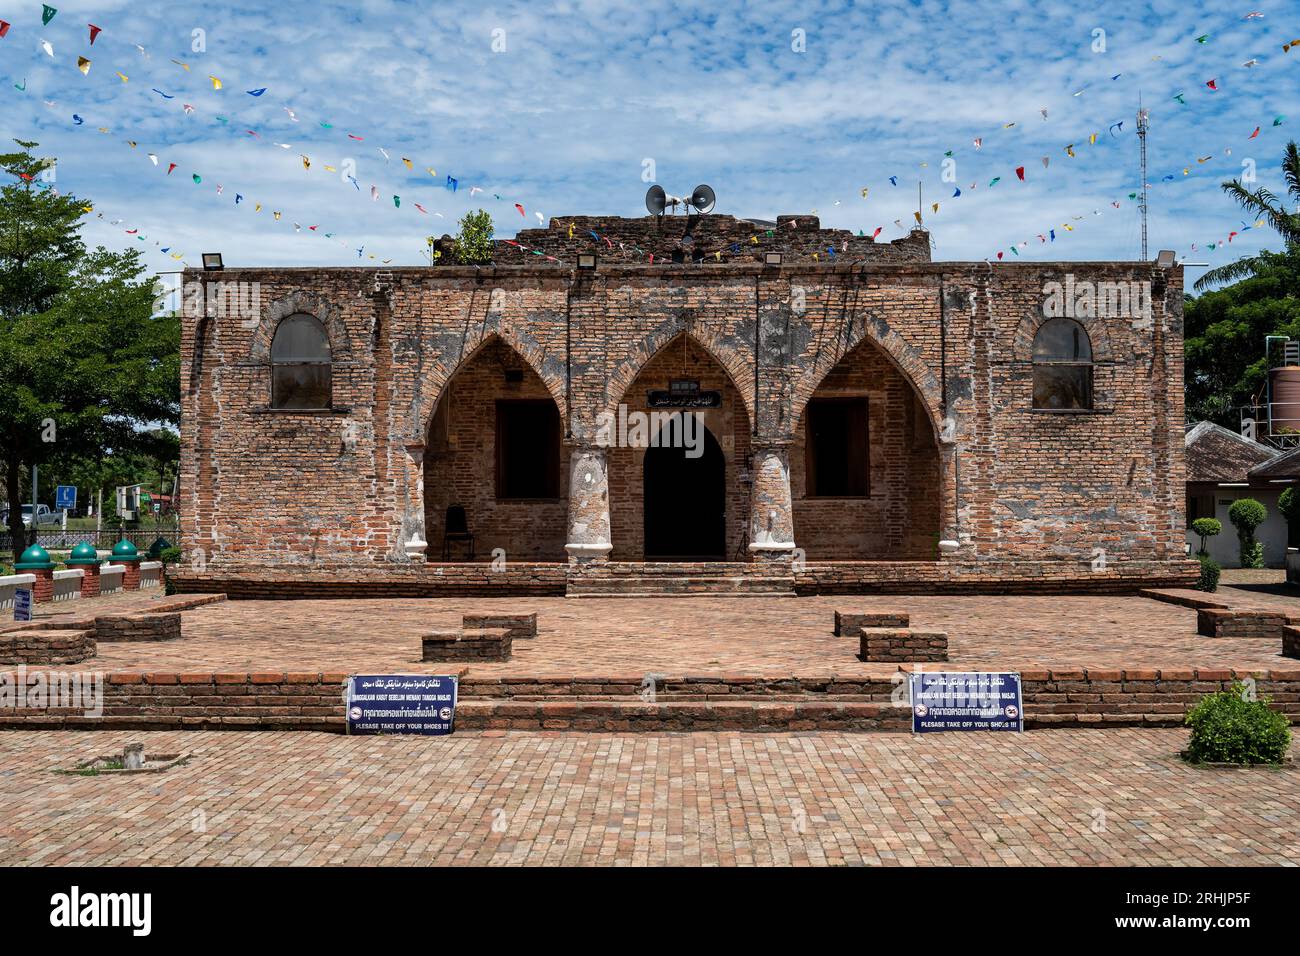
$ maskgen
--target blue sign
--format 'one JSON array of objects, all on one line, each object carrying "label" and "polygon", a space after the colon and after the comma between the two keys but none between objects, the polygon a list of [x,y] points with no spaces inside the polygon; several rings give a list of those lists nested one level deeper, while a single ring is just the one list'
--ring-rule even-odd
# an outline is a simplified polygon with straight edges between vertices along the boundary
[{"label": "blue sign", "polygon": [[914,732],[981,730],[1023,732],[1023,708],[1021,680],[1019,673],[964,672],[909,673],[909,687]]},{"label": "blue sign", "polygon": [[66,486],[60,485],[56,487],[56,495],[55,506],[56,510],[76,510],[77,486]]},{"label": "blue sign", "polygon": [[14,593],[14,621],[32,621],[31,605],[32,603],[32,591],[28,589],[16,589]]},{"label": "blue sign", "polygon": [[457,676],[399,675],[355,675],[348,678],[345,701],[347,734],[404,734],[447,735],[453,732],[454,716],[458,690]]}]

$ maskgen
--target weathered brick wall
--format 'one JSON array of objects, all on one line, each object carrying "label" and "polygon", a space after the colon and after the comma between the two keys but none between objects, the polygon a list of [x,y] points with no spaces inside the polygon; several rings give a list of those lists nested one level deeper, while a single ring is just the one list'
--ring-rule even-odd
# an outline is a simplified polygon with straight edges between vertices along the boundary
[{"label": "weathered brick wall", "polygon": [[[936,534],[962,542],[943,562],[977,571],[988,563],[1057,562],[1077,576],[1103,548],[1108,565],[1182,563],[1181,271],[1129,263],[1014,264],[796,262],[776,270],[745,264],[658,266],[604,263],[594,275],[534,260],[526,266],[384,270],[363,268],[226,270],[223,280],[259,283],[262,308],[254,328],[243,317],[183,319],[183,543],[218,576],[270,565],[280,568],[405,564],[404,542],[422,532],[436,552],[434,529],[423,526],[441,491],[424,488],[426,444],[436,403],[452,373],[493,336],[518,353],[560,408],[571,442],[591,442],[598,412],[615,406],[650,360],[683,333],[727,371],[734,404],[763,440],[797,442],[805,403],[845,354],[863,367],[834,373],[883,396],[885,502],[866,521],[883,515],[885,556],[928,556]],[[1096,412],[1063,416],[1031,411],[1030,345],[1042,316],[1043,285],[1068,273],[1078,278],[1151,281],[1154,290],[1152,320],[1082,318],[1096,353]],[[334,409],[308,414],[269,411],[269,344],[278,319],[301,309],[325,321],[334,351]],[[634,552],[636,494],[626,483],[613,489],[614,548]],[[817,554],[846,553],[822,517],[798,500],[796,514]],[[858,532],[856,555],[876,555],[882,539]],[[551,555],[555,539],[527,541]],[[798,448],[791,453],[792,473],[801,467]]]},{"label": "weathered brick wall", "polygon": [[780,216],[772,227],[729,216],[712,214],[701,216],[628,217],[554,217],[546,228],[520,230],[513,242],[497,241],[495,259],[498,264],[535,264],[537,257],[534,250],[573,265],[579,253],[596,253],[602,261],[649,264],[651,254],[657,263],[668,264],[688,233],[692,237],[686,259],[698,254],[711,262],[761,262],[767,252],[780,252],[789,258],[810,259],[816,255],[817,261],[930,262],[929,233],[916,229],[904,238],[879,243],[846,230],[822,229],[817,216]]}]

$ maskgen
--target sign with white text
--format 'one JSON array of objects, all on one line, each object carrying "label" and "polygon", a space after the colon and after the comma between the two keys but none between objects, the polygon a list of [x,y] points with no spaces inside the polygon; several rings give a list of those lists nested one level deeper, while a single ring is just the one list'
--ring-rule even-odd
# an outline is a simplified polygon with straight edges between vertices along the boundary
[{"label": "sign with white text", "polygon": [[985,730],[1023,732],[1023,708],[1021,679],[1019,673],[965,672],[924,672],[908,674],[914,733],[971,730]]},{"label": "sign with white text", "polygon": [[458,690],[458,676],[400,675],[355,675],[348,678],[345,700],[347,734],[402,734],[445,735],[453,733],[454,716]]}]

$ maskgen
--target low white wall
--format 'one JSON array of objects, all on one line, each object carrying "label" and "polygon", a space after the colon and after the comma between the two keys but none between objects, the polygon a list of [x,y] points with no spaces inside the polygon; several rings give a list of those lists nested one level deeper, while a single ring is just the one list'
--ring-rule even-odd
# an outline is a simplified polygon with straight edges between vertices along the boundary
[{"label": "low white wall", "polygon": [[144,561],[140,563],[140,573],[141,577],[140,584],[140,588],[158,587],[161,583],[162,562]]},{"label": "low white wall", "polygon": [[82,580],[85,574],[84,569],[78,568],[58,570],[53,572],[53,598],[54,602],[71,600],[80,598],[81,594]]},{"label": "low white wall", "polygon": [[100,588],[101,594],[109,593],[121,590],[126,566],[109,564],[101,566],[100,579]]},{"label": "low white wall", "polygon": [[35,574],[15,574],[17,575],[0,576],[0,609],[12,608],[14,604],[14,594],[16,590],[23,589],[32,590],[36,579]]}]

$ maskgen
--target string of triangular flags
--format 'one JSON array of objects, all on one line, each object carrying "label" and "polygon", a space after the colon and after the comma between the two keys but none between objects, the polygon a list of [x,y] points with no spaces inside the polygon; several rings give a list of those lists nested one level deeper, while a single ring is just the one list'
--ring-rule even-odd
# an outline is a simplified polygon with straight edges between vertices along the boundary
[{"label": "string of triangular flags", "polygon": [[[1162,176],[1158,182],[1145,184],[1148,189],[1181,181],[1189,181],[1193,165],[1190,161],[1181,171],[1181,178],[1173,173]],[[1282,126],[1286,116],[1278,115],[1267,127],[1262,124],[1255,126],[1245,142],[1256,140],[1265,129],[1273,129]],[[1108,208],[1121,209],[1125,202],[1141,202],[1141,189],[1129,192],[1123,199],[1111,199],[1108,203]],[[1049,245],[1057,240],[1056,225],[1030,237],[1039,239],[1040,246]],[[1021,250],[1032,247],[1029,239],[1010,244],[1009,248],[1012,255],[1021,256]],[[1068,234],[1073,233],[1076,227],[1070,223],[1086,220],[1086,215],[1073,215],[1070,222],[1063,223],[1059,226]],[[1214,161],[1217,154],[1211,153],[1194,159],[1195,165],[1204,165]],[[1224,158],[1231,157],[1233,146],[1226,146],[1222,151]],[[1100,217],[1104,210],[1099,207],[1091,210],[1092,217]],[[1005,250],[998,250],[995,255],[998,261],[1003,261]],[[1217,241],[1208,247],[1213,250],[1219,245]],[[1253,226],[1245,226],[1240,231],[1248,231]]]},{"label": "string of triangular flags", "polygon": [[[495,200],[508,203],[522,216],[526,216],[524,204],[512,201],[496,193],[491,193]],[[42,24],[48,24],[57,11],[48,5],[43,5]],[[223,90],[226,84],[215,75],[208,76],[213,91]],[[103,30],[94,24],[88,24],[90,46]],[[78,69],[88,74],[91,62],[86,57],[78,57]],[[455,193],[459,184],[456,178],[449,175],[443,185]],[[1203,46],[1210,42],[1211,34],[1205,33],[1192,38],[1195,43]],[[1239,19],[1247,21],[1263,19],[1263,13],[1250,12]],[[259,97],[267,92],[265,86],[245,91],[250,96]],[[292,122],[299,122],[296,110],[286,105],[284,110]],[[1217,77],[1207,81],[1206,86],[1210,91],[1218,91],[1220,82]],[[976,151],[983,149],[984,137],[975,137],[971,143]],[[1094,132],[1087,137],[1088,145],[1097,145],[1101,134]],[[1108,127],[1112,138],[1118,128],[1122,132],[1124,124],[1122,120]],[[1249,68],[1257,66],[1262,62],[1257,58],[1251,58],[1240,65]],[[191,65],[181,60],[171,60],[189,74]],[[309,155],[301,154],[304,169],[310,169],[312,162]],[[1073,157],[1076,143],[1072,143],[1063,147],[1067,155]],[[402,161],[410,171],[414,169],[415,161],[403,156]],[[1186,105],[1185,92],[1181,91],[1173,96],[1175,100]],[[372,199],[377,200],[380,194],[379,187],[372,185],[370,193]],[[167,99],[176,98],[157,87],[152,91]],[[377,147],[387,162],[391,160],[391,155],[385,147]],[[1073,98],[1079,98],[1088,89],[1086,85],[1072,93]],[[1023,180],[1026,166],[1016,166],[1016,175]],[[192,115],[196,109],[190,104],[183,104],[187,115]],[[348,133],[349,139],[359,142],[364,140],[364,136]],[[950,198],[960,198],[963,194],[961,188],[957,186]],[[1016,120],[1003,124],[1002,129],[1009,129],[1017,126]],[[898,185],[898,175],[887,177],[893,187]],[[1283,45],[1284,53],[1295,45],[1300,45],[1300,41]],[[471,195],[485,191],[483,187],[471,187]],[[400,195],[393,192],[395,207],[400,207]],[[414,203],[415,208],[421,212],[428,212],[422,204]],[[1126,74],[1120,73],[1112,76],[1111,81],[1117,81]],[[866,199],[870,187],[862,187],[861,194]],[[1047,110],[1043,107],[1040,111],[1043,120],[1047,120]],[[327,129],[333,129],[332,124],[322,121],[320,125]],[[990,186],[998,184],[1002,177],[993,177]],[[46,40],[42,42],[52,57],[53,52]],[[939,209],[939,203],[932,203],[931,208],[936,214]],[[435,167],[429,166],[426,170],[436,177]],[[978,182],[972,182],[968,190],[978,189]],[[951,158],[955,151],[947,150],[944,158]],[[116,74],[125,83],[128,79],[123,73]],[[360,186],[353,177],[349,177],[358,191]],[[218,116],[218,120],[228,124],[229,118]],[[135,48],[145,55],[145,49],[137,44]],[[540,213],[534,213],[543,224],[544,216]],[[0,21],[3,28],[2,37],[9,27]],[[327,171],[337,171],[334,167],[323,165]],[[290,145],[275,143],[283,148],[290,149]],[[1164,56],[1155,56],[1152,60],[1161,60]],[[255,131],[249,130],[250,135],[259,136]],[[841,200],[835,200],[835,205],[841,205]],[[920,166],[925,167],[929,164],[922,162]]]},{"label": "string of triangular flags", "polygon": [[[525,203],[489,190],[485,185],[470,185],[469,190],[470,197],[482,193],[518,212],[522,216],[527,217]],[[401,162],[409,172],[419,165],[437,180],[439,176],[435,167],[408,157],[401,157]],[[445,173],[437,185],[455,194],[461,187],[460,177]],[[91,75],[92,59],[80,54],[76,61],[77,69],[85,76]],[[211,92],[223,91],[228,84],[211,73],[208,77]],[[300,112],[287,104],[282,110],[291,123],[301,123]],[[167,101],[179,100],[178,96],[157,86],[149,91]],[[57,9],[44,4],[42,23],[47,26],[57,13]],[[200,112],[195,105],[182,100],[179,104],[186,116],[195,116]],[[89,23],[89,45],[93,47],[103,28]],[[259,100],[268,92],[266,86],[245,90],[246,95]],[[213,121],[231,129],[231,116],[217,113]],[[304,171],[311,169],[314,163],[310,154],[299,153]],[[55,59],[54,47],[48,40],[41,39],[41,47],[50,58]],[[347,140],[352,143],[364,143],[367,136],[346,131]],[[432,212],[422,203],[410,202],[418,212],[442,217],[442,213]],[[401,194],[386,188],[383,193],[392,193],[394,208],[401,208]],[[375,146],[386,162],[391,162],[393,155],[385,146]],[[128,74],[115,70],[114,74],[124,87],[131,80]],[[334,131],[335,125],[327,120],[319,120],[318,129]],[[258,141],[265,141],[258,129],[247,129],[246,134]],[[173,57],[172,61],[187,73],[191,72],[190,64]],[[8,34],[11,25],[0,19],[0,38]],[[350,183],[360,192],[361,188],[355,177],[340,178],[340,182]],[[369,194],[377,201],[381,194],[378,185],[372,183]],[[148,53],[142,45],[132,44],[142,57],[148,58]],[[293,149],[289,143],[267,143],[285,150]],[[332,172],[339,172],[336,167],[320,162],[319,167]],[[543,214],[534,212],[539,221],[545,222]]]}]

